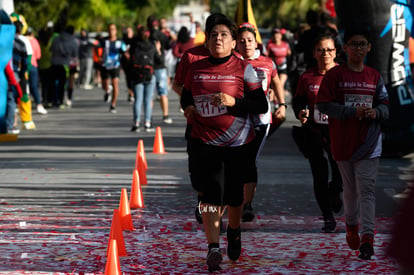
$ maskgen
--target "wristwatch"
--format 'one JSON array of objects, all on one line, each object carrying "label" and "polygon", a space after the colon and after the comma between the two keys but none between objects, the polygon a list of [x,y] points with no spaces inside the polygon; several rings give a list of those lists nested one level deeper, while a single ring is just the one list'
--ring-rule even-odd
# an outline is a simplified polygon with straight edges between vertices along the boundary
[{"label": "wristwatch", "polygon": [[286,103],[280,103],[278,104],[280,108],[280,106],[285,106],[286,110],[287,108],[288,107]]}]

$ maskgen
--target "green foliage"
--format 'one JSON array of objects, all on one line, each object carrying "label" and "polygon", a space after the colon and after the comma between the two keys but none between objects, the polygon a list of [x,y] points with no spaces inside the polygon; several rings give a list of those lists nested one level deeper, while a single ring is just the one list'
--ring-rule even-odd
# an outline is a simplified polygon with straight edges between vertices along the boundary
[{"label": "green foliage", "polygon": [[[177,4],[185,4],[191,0],[14,0],[16,12],[24,15],[29,25],[38,30],[46,26],[48,21],[53,21],[56,26],[68,24],[74,25],[78,32],[82,27],[92,31],[98,31],[105,30],[108,23],[112,22],[120,26],[131,26],[139,24],[146,24],[146,18],[150,15],[155,15],[158,17],[170,17]],[[266,28],[270,28],[274,26],[293,28],[299,23],[304,21],[305,14],[308,9],[318,9],[324,0],[251,0],[257,23],[261,27]],[[200,2],[210,3],[210,8],[211,12],[221,12],[233,18],[239,0],[200,0]]]},{"label": "green foliage", "polygon": [[45,27],[49,21],[55,22],[55,26],[63,26],[67,24],[73,25],[78,32],[81,28],[85,28],[91,31],[98,31],[105,30],[108,23],[114,23],[121,26],[141,24],[145,24],[148,16],[154,14],[159,17],[169,17],[177,3],[184,0],[87,0],[14,0],[16,12],[24,15],[28,24],[36,30],[39,30]]}]

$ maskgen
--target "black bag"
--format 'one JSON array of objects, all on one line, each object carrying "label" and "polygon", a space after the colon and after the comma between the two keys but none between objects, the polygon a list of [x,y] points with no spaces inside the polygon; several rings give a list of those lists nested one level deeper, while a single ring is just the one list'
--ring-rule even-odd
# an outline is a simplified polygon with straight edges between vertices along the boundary
[{"label": "black bag", "polygon": [[150,48],[145,49],[137,47],[134,52],[132,56],[131,69],[131,74],[132,80],[136,83],[148,82],[151,81],[154,71],[154,67],[153,50]]}]

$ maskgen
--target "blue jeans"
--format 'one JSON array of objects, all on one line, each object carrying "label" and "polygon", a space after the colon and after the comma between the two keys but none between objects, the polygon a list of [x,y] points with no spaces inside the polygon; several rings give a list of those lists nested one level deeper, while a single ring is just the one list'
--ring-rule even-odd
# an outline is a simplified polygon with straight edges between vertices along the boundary
[{"label": "blue jeans", "polygon": [[144,116],[145,122],[151,122],[152,112],[152,99],[156,82],[155,74],[153,75],[150,82],[144,82],[136,84],[135,85],[133,90],[135,99],[133,109],[133,118],[135,123],[140,123],[141,109],[142,103],[144,103]]},{"label": "blue jeans", "polygon": [[17,107],[14,91],[8,91],[7,94],[7,98],[6,117],[6,126],[7,130],[9,130],[13,129],[15,120],[15,111]]},{"label": "blue jeans", "polygon": [[29,86],[30,92],[36,104],[41,104],[42,102],[40,98],[39,91],[39,72],[37,67],[33,66],[31,66],[31,68],[29,72]]},{"label": "blue jeans", "polygon": [[166,68],[162,68],[160,69],[156,69],[154,70],[154,74],[156,78],[156,86],[158,93],[159,96],[163,96],[163,95],[167,96],[168,94],[168,81],[167,70]]}]

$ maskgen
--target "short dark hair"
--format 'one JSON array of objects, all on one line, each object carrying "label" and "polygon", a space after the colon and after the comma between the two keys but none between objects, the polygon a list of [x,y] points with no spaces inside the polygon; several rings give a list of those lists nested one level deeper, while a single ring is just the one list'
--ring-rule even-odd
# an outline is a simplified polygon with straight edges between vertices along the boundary
[{"label": "short dark hair", "polygon": [[306,12],[306,22],[310,25],[315,25],[319,23],[319,19],[318,12],[314,10],[310,9]]},{"label": "short dark hair", "polygon": [[238,28],[234,21],[230,20],[228,17],[224,16],[217,16],[214,20],[214,22],[208,22],[212,24],[209,24],[208,27],[206,22],[206,33],[208,34],[208,38],[209,37],[214,26],[219,25],[224,25],[228,27],[230,31],[232,37],[235,41],[237,38],[237,32]]},{"label": "short dark hair", "polygon": [[371,38],[369,30],[369,27],[349,27],[351,28],[347,28],[344,33],[344,42],[345,44],[350,40],[352,36],[356,35],[360,35],[366,38],[368,42],[371,42]]},{"label": "short dark hair", "polygon": [[208,37],[211,31],[215,24],[215,22],[221,18],[225,18],[226,16],[224,14],[220,13],[214,13],[210,15],[209,15],[206,20],[205,30],[207,37]]},{"label": "short dark hair", "polygon": [[66,26],[64,31],[72,35],[74,34],[74,26],[70,25],[69,25],[67,26]]}]

